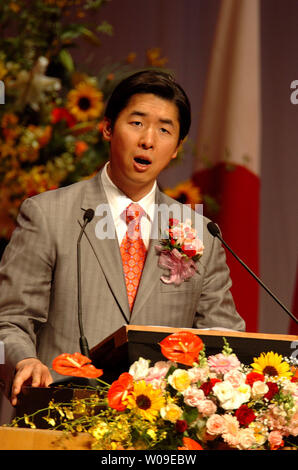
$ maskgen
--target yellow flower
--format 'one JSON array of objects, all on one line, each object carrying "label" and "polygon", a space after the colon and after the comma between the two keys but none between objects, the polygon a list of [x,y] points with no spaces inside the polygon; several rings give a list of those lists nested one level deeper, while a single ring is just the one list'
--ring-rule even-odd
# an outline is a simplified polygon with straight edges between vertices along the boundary
[{"label": "yellow flower", "polygon": [[160,413],[162,418],[171,422],[174,423],[182,417],[183,411],[178,405],[171,403],[161,409]]},{"label": "yellow flower", "polygon": [[103,102],[103,94],[97,88],[90,84],[85,82],[80,82],[75,88],[68,93],[67,100],[67,107],[72,114],[77,120],[83,122],[98,118],[103,110],[104,105]]},{"label": "yellow flower", "polygon": [[182,369],[178,369],[174,371],[174,373],[169,376],[168,381],[169,383],[172,387],[180,392],[182,392],[187,389],[190,385],[191,384],[191,380],[189,375],[187,371]]},{"label": "yellow flower", "polygon": [[268,430],[266,426],[263,423],[255,421],[249,424],[249,428],[252,428],[254,433],[254,438],[258,446],[262,445],[266,442],[268,435]]},{"label": "yellow flower", "polygon": [[193,182],[189,180],[178,184],[175,188],[166,188],[164,191],[167,195],[180,202],[184,204],[189,204],[193,209],[196,204],[202,203],[202,200],[199,189]]},{"label": "yellow flower", "polygon": [[267,353],[262,353],[258,358],[254,358],[254,362],[251,365],[255,372],[265,375],[276,377],[283,377],[290,378],[292,375],[289,364],[282,360],[282,356],[271,351]]},{"label": "yellow flower", "polygon": [[153,389],[151,385],[142,380],[135,383],[134,388],[132,394],[127,397],[128,405],[127,403],[127,408],[133,410],[143,418],[153,423],[157,417],[160,410],[165,404],[165,400],[162,394],[161,390]]},{"label": "yellow flower", "polygon": [[98,440],[102,438],[105,434],[109,432],[108,424],[103,421],[100,421],[97,425],[89,429],[89,433],[96,439]]},{"label": "yellow flower", "polygon": [[156,438],[156,433],[153,429],[149,429],[147,432],[147,433],[152,440],[155,440]]}]

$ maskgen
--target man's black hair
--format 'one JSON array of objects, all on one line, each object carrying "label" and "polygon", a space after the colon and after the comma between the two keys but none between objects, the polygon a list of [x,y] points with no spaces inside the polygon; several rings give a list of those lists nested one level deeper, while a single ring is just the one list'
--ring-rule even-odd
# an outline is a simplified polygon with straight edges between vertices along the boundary
[{"label": "man's black hair", "polygon": [[119,114],[127,105],[132,96],[138,94],[153,94],[159,97],[174,103],[177,107],[178,111],[180,128],[179,141],[182,141],[188,134],[191,122],[191,108],[189,100],[186,94],[182,88],[170,74],[161,71],[151,70],[144,70],[135,73],[125,78],[116,86],[109,99],[104,116],[110,120],[112,129]]}]

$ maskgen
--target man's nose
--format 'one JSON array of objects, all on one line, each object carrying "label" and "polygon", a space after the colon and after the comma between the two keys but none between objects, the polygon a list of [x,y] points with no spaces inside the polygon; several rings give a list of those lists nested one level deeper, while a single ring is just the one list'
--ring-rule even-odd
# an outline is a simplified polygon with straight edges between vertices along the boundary
[{"label": "man's nose", "polygon": [[149,149],[154,147],[154,139],[153,130],[149,128],[148,129],[144,129],[141,136],[140,135],[139,145],[144,149]]}]

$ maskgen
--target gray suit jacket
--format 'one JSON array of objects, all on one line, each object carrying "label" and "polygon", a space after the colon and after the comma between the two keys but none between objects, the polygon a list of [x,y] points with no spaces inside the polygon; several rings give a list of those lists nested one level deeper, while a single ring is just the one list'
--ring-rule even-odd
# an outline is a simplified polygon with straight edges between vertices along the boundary
[{"label": "gray suit jacket", "polygon": [[[72,353],[79,350],[79,333],[77,313],[77,269],[76,246],[83,218],[82,208],[97,208],[100,203],[107,204],[99,173],[94,178],[27,199],[21,207],[18,219],[18,225],[3,256],[0,267],[0,340],[4,341],[7,364],[13,369],[16,363],[23,358],[36,356],[50,367],[53,359],[62,352]],[[204,253],[198,263],[198,271],[194,277],[178,286],[163,283],[160,278],[168,272],[158,266],[158,256],[155,249],[159,239],[151,239],[145,265],[133,310],[130,314],[118,242],[117,238],[100,240],[96,235],[96,228],[101,216],[95,215],[81,240],[82,278],[82,308],[84,329],[90,348],[121,327],[127,318],[130,324],[204,328],[220,326],[242,331],[245,326],[243,319],[237,314],[230,290],[231,282],[223,248],[218,240],[213,238],[206,229],[207,220],[203,218]],[[175,202],[157,190],[156,203],[169,205]]]}]

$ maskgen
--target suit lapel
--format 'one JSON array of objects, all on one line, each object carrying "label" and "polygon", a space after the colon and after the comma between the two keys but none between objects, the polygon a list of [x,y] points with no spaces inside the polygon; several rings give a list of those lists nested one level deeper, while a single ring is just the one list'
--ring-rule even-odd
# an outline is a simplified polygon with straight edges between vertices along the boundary
[{"label": "suit lapel", "polygon": [[[157,233],[157,237],[150,239],[146,260],[143,271],[131,316],[130,324],[133,324],[136,318],[141,312],[144,305],[148,300],[152,294],[157,285],[160,281],[161,271],[158,265],[158,258],[155,246],[159,245],[161,233],[160,235],[158,230]],[[162,200],[163,196],[162,193],[157,189],[156,200],[157,208],[160,203],[166,203]],[[168,220],[163,222],[166,224],[162,226],[167,226]]]},{"label": "suit lapel", "polygon": [[[93,219],[87,226],[85,231],[86,236],[103,271],[107,282],[123,315],[127,322],[129,323],[130,313],[126,290],[125,282],[122,268],[122,263],[118,241],[112,217],[104,190],[101,181],[100,172],[96,177],[91,180],[84,194],[81,208],[86,209],[91,208],[95,211],[95,215]],[[106,228],[104,222],[109,222],[109,236],[105,238],[100,237],[101,229]]]}]

